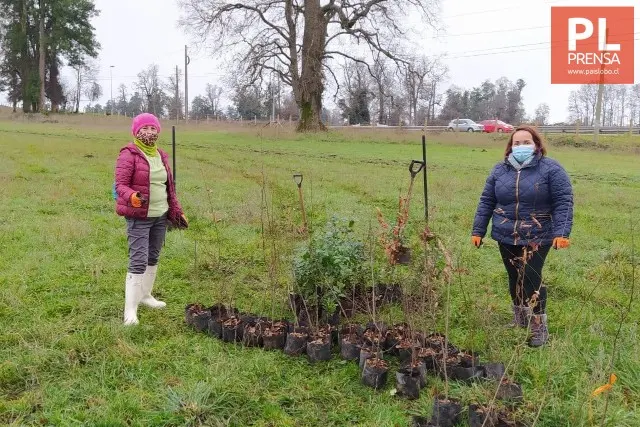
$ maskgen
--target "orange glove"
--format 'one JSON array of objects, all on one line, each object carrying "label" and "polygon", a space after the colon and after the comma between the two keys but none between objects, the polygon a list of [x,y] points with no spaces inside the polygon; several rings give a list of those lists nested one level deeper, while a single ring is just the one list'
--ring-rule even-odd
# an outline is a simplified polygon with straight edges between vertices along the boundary
[{"label": "orange glove", "polygon": [[140,208],[141,206],[147,202],[147,199],[138,192],[131,194],[131,196],[130,201],[132,206],[136,208]]},{"label": "orange glove", "polygon": [[472,240],[471,240],[473,245],[477,248],[479,248],[482,244],[482,238],[479,236],[472,236]]},{"label": "orange glove", "polygon": [[569,247],[570,246],[570,242],[568,238],[562,237],[558,237],[554,238],[553,243],[552,245],[554,249],[564,249]]}]

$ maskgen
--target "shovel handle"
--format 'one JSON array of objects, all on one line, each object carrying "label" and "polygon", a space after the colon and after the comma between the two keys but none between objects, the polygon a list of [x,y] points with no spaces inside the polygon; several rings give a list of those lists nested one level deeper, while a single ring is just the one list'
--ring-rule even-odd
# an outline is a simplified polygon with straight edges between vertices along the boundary
[{"label": "shovel handle", "polygon": [[303,179],[303,175],[301,174],[294,174],[293,177],[294,181],[299,189],[300,188],[301,188],[302,183]]},{"label": "shovel handle", "polygon": [[[424,167],[424,162],[419,160],[412,160],[411,165],[410,163],[409,170],[412,178],[414,178]],[[416,166],[417,164],[417,168],[416,170]]]}]

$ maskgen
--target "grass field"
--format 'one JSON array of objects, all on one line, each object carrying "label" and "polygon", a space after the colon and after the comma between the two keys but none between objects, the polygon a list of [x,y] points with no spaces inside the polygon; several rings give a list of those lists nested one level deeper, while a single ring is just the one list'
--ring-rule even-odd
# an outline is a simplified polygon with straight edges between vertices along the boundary
[{"label": "grass field", "polygon": [[[110,192],[118,149],[128,141],[129,121],[104,120],[49,123],[0,121],[0,425],[61,425],[408,426],[412,414],[430,415],[433,396],[445,388],[442,380],[432,378],[418,401],[407,401],[392,395],[393,381],[380,393],[360,385],[357,365],[335,359],[323,365],[311,365],[304,359],[224,343],[188,329],[183,321],[186,303],[224,301],[244,310],[269,315],[286,315],[286,293],[291,280],[290,258],[295,245],[303,241],[294,231],[301,221],[293,172],[303,172],[305,199],[313,226],[318,228],[333,214],[354,219],[363,240],[376,225],[375,207],[392,218],[400,191],[405,192],[409,183],[408,162],[421,156],[418,133],[334,133],[318,136],[298,136],[280,129],[194,127],[186,131],[178,127],[177,188],[191,226],[187,231],[170,231],[162,254],[155,294],[169,304],[165,311],[139,310],[141,325],[129,329],[122,326],[127,251],[124,220],[115,214]],[[552,338],[548,346],[535,350],[522,345],[524,333],[505,328],[511,314],[506,277],[495,242],[489,239],[479,251],[470,246],[469,235],[477,200],[490,167],[499,159],[505,140],[479,135],[437,135],[428,141],[430,225],[451,251],[459,272],[450,288],[449,335],[461,347],[478,349],[483,356],[507,362],[514,359],[513,376],[523,385],[525,400],[518,413],[523,421],[540,426],[640,426],[640,346],[637,302],[628,310],[634,279],[634,239],[637,251],[640,199],[639,141],[621,137],[605,139],[608,149],[568,147],[563,140],[549,146],[549,155],[564,164],[574,183],[576,207],[571,249],[551,252],[544,273],[549,289],[548,313]],[[263,179],[278,231],[276,242],[280,259],[275,292],[264,259],[261,215]],[[484,383],[470,386],[450,383],[450,395],[468,403],[489,400],[495,390]],[[422,224],[422,184],[416,183],[410,223],[413,241]],[[592,399],[591,391],[606,383],[612,371],[619,378],[610,391]],[[160,144],[170,152],[170,125],[166,122]],[[438,311],[438,330],[444,330],[446,309]],[[398,310],[390,310],[384,320],[397,321]]]}]

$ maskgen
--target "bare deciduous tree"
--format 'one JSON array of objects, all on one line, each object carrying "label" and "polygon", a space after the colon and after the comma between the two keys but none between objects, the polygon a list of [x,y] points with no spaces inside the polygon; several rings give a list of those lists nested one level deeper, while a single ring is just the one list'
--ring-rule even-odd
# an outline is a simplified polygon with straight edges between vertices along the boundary
[{"label": "bare deciduous tree", "polygon": [[184,94],[181,89],[183,80],[182,79],[183,75],[182,70],[178,70],[177,76],[173,72],[169,77],[165,86],[168,93],[167,100],[167,106],[170,120],[174,120],[178,119],[180,120],[184,118]]},{"label": "bare deciduous tree", "polygon": [[534,120],[535,120],[537,124],[542,126],[546,125],[550,114],[550,109],[549,105],[545,103],[540,103],[535,110],[534,115]]},{"label": "bare deciduous tree", "polygon": [[409,120],[412,125],[420,125],[418,119],[419,101],[428,101],[428,106],[426,114],[430,113],[433,103],[435,102],[437,87],[438,83],[443,79],[446,74],[446,68],[441,65],[438,59],[430,59],[424,56],[414,58],[404,69],[403,75],[409,102]]},{"label": "bare deciduous tree", "polygon": [[[101,86],[96,81],[99,69],[99,68],[96,62],[89,59],[76,62],[72,66],[75,72],[75,76],[76,84],[74,97],[75,109],[75,113],[79,112],[81,97],[83,93],[89,97],[91,101],[94,101],[95,99],[91,99],[93,94],[93,90]],[[98,99],[101,95],[102,90],[100,87],[100,93],[97,97]]]},{"label": "bare deciduous tree", "polygon": [[159,116],[163,115],[166,97],[162,90],[159,74],[159,66],[154,64],[149,66],[146,70],[141,71],[138,75],[138,80],[135,86],[142,96],[143,102],[143,109],[153,113],[154,115]]},{"label": "bare deciduous tree", "polygon": [[332,73],[327,60],[339,56],[352,60],[356,59],[347,53],[348,42],[353,41],[369,49],[373,56],[377,51],[395,62],[405,62],[399,42],[407,39],[408,29],[405,24],[409,16],[419,16],[424,24],[433,24],[434,8],[438,0],[341,0],[304,0],[245,0],[232,3],[222,0],[180,0],[185,14],[181,20],[182,27],[201,40],[209,40],[214,52],[230,52],[234,61],[242,66],[254,81],[262,78],[264,72],[275,72],[283,83],[291,87],[297,104],[301,112],[298,127],[299,131],[313,131],[326,129],[321,119],[325,72]]},{"label": "bare deciduous tree", "polygon": [[216,85],[207,84],[205,89],[206,95],[212,114],[217,115],[221,113],[219,106],[222,93],[222,88]]}]

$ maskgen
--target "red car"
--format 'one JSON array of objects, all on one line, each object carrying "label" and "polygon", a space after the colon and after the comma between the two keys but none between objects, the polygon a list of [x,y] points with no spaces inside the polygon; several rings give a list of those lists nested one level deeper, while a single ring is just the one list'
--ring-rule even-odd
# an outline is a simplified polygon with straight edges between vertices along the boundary
[{"label": "red car", "polygon": [[506,123],[500,120],[491,119],[489,120],[485,120],[480,122],[480,124],[484,125],[484,132],[491,133],[496,131],[496,122],[497,124],[497,133],[510,133],[514,131],[514,126]]}]

